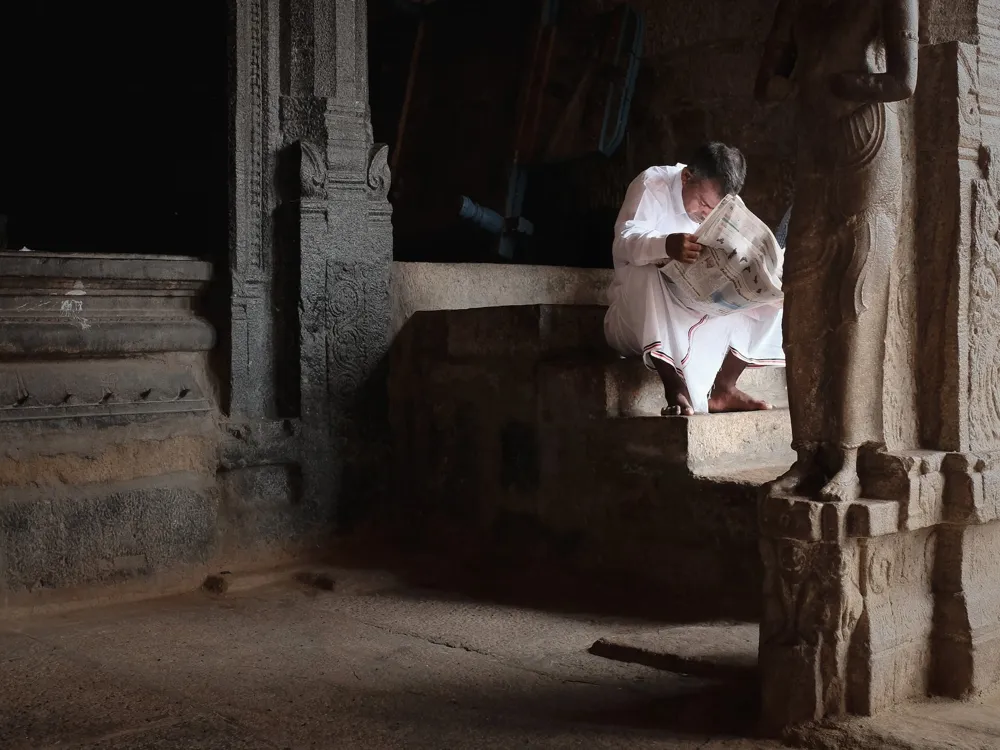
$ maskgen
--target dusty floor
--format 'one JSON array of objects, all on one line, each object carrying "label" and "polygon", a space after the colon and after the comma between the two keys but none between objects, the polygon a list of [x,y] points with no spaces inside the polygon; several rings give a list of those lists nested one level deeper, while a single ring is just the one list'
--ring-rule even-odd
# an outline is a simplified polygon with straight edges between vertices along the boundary
[{"label": "dusty floor", "polygon": [[293,583],[215,597],[201,592],[177,598],[86,611],[41,619],[0,623],[0,748],[290,748],[620,748],[746,749],[778,746],[751,738],[754,690],[738,682],[720,683],[607,660],[586,652],[595,641],[642,625],[473,603],[361,576],[329,592]]},{"label": "dusty floor", "polygon": [[[524,748],[775,750],[779,745],[752,737],[757,709],[750,627],[690,638],[699,627],[666,627],[652,621],[550,613],[518,606],[486,604],[403,585],[388,575],[339,571],[334,592],[283,577],[278,585],[222,595],[204,593],[27,620],[0,621],[0,750],[59,748],[238,750],[249,748],[433,749]],[[1000,750],[1000,699],[972,704],[941,701],[905,707],[896,713],[803,730],[799,744],[826,750]],[[700,678],[623,663],[587,653],[597,640],[656,658],[666,645],[668,669],[682,667]],[[691,667],[696,653],[710,658]]]}]

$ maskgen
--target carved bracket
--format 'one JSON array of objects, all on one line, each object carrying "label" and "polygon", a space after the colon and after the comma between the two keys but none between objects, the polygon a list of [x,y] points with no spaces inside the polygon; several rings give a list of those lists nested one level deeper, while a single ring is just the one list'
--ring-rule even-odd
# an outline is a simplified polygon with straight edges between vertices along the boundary
[{"label": "carved bracket", "polygon": [[375,200],[386,200],[391,184],[391,170],[388,163],[389,148],[387,144],[374,144],[369,151],[369,160],[367,174],[367,183],[371,193],[371,197]]},{"label": "carved bracket", "polygon": [[300,167],[300,178],[301,198],[306,199],[325,199],[327,195],[326,186],[327,168],[325,151],[308,141],[299,141],[301,158]]}]

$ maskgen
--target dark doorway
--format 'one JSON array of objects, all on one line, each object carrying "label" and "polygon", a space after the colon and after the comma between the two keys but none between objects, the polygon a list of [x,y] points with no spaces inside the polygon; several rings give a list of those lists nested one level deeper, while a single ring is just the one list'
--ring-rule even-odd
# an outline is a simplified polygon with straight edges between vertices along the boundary
[{"label": "dark doorway", "polygon": [[198,0],[175,0],[169,3],[129,5],[118,3],[5,3],[0,6],[0,49],[4,51],[3,111],[0,115],[0,214],[8,215],[7,248],[55,251],[193,255],[225,265],[228,252],[228,192],[227,3]]}]

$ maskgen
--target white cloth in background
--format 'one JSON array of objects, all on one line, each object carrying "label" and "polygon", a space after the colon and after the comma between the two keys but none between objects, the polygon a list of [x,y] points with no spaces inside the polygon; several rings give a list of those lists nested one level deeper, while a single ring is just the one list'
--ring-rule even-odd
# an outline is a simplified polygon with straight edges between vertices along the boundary
[{"label": "white cloth in background", "polygon": [[685,212],[681,193],[684,164],[671,167],[650,167],[631,183],[616,222],[613,249],[615,276],[608,293],[609,307],[605,319],[605,333],[609,344],[623,355],[641,355],[647,367],[653,370],[653,358],[670,363],[685,379],[695,412],[707,414],[709,391],[729,350],[751,366],[785,366],[781,332],[781,306],[767,306],[719,317],[705,316],[694,312],[677,301],[659,268],[666,262],[664,239],[674,233],[692,233],[699,227]]}]

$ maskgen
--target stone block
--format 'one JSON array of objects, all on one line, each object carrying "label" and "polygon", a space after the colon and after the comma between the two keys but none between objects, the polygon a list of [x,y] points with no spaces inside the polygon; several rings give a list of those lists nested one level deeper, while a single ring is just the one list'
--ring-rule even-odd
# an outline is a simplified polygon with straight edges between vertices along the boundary
[{"label": "stone block", "polygon": [[932,528],[918,531],[887,535],[867,540],[862,547],[861,570],[861,590],[864,597],[864,636],[866,641],[854,663],[859,671],[851,700],[853,712],[869,715],[909,700],[920,699],[927,695],[930,681],[935,600],[932,587],[936,550],[936,533]]},{"label": "stone block", "polygon": [[923,0],[920,4],[920,39],[922,44],[935,45],[951,41],[958,41],[976,43],[979,39],[979,28],[977,14],[979,4],[973,0]]},{"label": "stone block", "polygon": [[624,417],[649,416],[658,416],[666,402],[662,384],[657,374],[647,368],[639,358],[611,359],[606,366],[606,375],[610,400],[609,407],[609,416]]},{"label": "stone block", "polygon": [[768,494],[760,499],[759,514],[761,533],[767,538],[796,540],[807,542],[834,542],[854,538],[866,538],[894,534],[899,530],[900,504],[894,502],[861,500],[851,503],[826,503],[800,496],[788,496],[777,494]]},{"label": "stone block", "polygon": [[793,539],[805,541],[819,541],[822,537],[822,527],[821,520],[823,505],[805,498],[767,494],[761,499],[759,511],[761,532],[764,537],[776,539]]},{"label": "stone block", "polygon": [[436,317],[440,315],[447,321],[448,356],[459,358],[481,358],[514,359],[539,356],[540,350],[540,331],[541,305],[495,309],[477,309],[428,314]]},{"label": "stone block", "polygon": [[0,551],[4,563],[0,575],[3,591],[8,596],[93,584],[108,584],[165,573],[193,565],[207,564],[216,552],[219,496],[211,478],[189,473],[180,473],[115,484],[79,486],[65,492],[58,489],[6,491],[0,504]]},{"label": "stone block", "polygon": [[895,534],[900,530],[900,503],[892,501],[860,500],[847,506],[846,523],[844,533],[850,538],[872,538]]},{"label": "stone block", "polygon": [[921,460],[918,455],[900,454],[878,451],[862,451],[859,457],[859,473],[862,483],[862,495],[867,498],[908,502],[914,499],[917,483],[921,470]]},{"label": "stone block", "polygon": [[864,648],[857,638],[864,633],[864,601],[860,588],[861,543],[851,540],[836,542],[806,542],[795,540],[762,538],[760,546],[764,565],[764,614],[761,625],[760,663],[763,682],[762,721],[766,728],[772,730],[845,713],[851,702],[858,648]]},{"label": "stone block", "polygon": [[677,419],[685,424],[687,436],[687,461],[690,466],[709,464],[730,456],[749,458],[785,453],[791,443],[791,426],[788,412],[780,408],[768,411],[705,415]]}]

